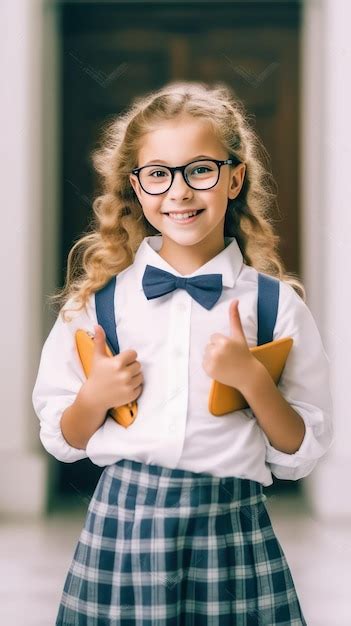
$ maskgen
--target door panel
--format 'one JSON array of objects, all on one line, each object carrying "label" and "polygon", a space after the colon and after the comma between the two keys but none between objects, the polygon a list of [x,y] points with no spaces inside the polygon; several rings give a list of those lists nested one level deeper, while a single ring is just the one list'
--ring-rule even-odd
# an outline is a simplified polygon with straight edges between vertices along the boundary
[{"label": "door panel", "polygon": [[[271,168],[278,185],[278,209],[272,216],[277,231],[282,238],[281,253],[288,270],[299,273],[298,147],[299,30],[300,10],[298,2],[230,2],[102,3],[66,2],[60,6],[62,49],[62,159],[61,286],[64,281],[67,255],[75,239],[80,236],[92,217],[92,201],[98,185],[90,160],[90,153],[100,138],[101,126],[106,120],[122,111],[129,105],[133,97],[163,85],[167,81],[177,79],[198,80],[212,82],[220,80],[230,84],[245,104],[252,123],[264,143],[269,155]],[[78,494],[91,493],[102,470],[86,459],[73,464],[57,463],[57,493],[69,493],[75,498]],[[267,490],[297,489],[299,483],[274,479],[274,484]]]}]

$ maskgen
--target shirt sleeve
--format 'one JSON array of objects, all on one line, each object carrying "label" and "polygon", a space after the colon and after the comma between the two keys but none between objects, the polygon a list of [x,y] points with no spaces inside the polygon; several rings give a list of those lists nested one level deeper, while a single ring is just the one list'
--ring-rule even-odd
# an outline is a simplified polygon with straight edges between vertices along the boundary
[{"label": "shirt sleeve", "polygon": [[293,454],[284,453],[271,445],[268,438],[262,429],[261,430],[266,446],[266,461],[270,466],[272,474],[281,479],[297,480],[310,474],[320,458],[326,453],[334,441],[334,430],[332,418],[333,409],[330,385],[329,359],[324,349],[318,328],[310,310],[291,285],[280,280],[280,294],[277,319],[273,336],[274,340],[289,336],[293,337],[293,344],[286,362],[278,387],[285,399],[304,420],[306,431],[299,449]]},{"label": "shirt sleeve", "polygon": [[[60,422],[63,411],[72,404],[80,388],[86,379],[75,344],[75,330],[81,328],[94,332],[95,321],[92,311],[92,297],[86,308],[76,313],[69,311],[67,315],[72,316],[72,321],[64,321],[60,312],[43,346],[36,380],[32,395],[32,401],[34,409],[40,421],[40,439],[45,449],[57,459],[64,462],[73,462],[87,457],[86,450],[76,448],[68,444],[63,435],[60,426]],[[66,303],[65,308],[77,308],[72,299]]]}]

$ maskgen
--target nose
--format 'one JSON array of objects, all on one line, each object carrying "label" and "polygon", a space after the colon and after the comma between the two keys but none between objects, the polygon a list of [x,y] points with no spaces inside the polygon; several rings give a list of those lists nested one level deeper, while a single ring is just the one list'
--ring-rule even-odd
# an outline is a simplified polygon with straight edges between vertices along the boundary
[{"label": "nose", "polygon": [[172,184],[168,192],[170,199],[189,198],[192,194],[192,190],[187,184],[182,175],[181,171],[175,171],[174,178]]}]

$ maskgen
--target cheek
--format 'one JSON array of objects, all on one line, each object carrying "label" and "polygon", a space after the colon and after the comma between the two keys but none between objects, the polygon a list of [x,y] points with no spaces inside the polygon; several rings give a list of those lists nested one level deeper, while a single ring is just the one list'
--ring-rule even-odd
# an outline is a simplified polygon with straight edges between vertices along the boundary
[{"label": "cheek", "polygon": [[227,207],[228,197],[226,191],[226,189],[221,187],[222,188],[218,187],[218,189],[214,190],[211,193],[207,198],[207,202],[208,202],[214,207],[218,210],[222,210],[225,211]]},{"label": "cheek", "polygon": [[154,215],[160,212],[161,208],[161,204],[159,200],[150,196],[149,198],[142,197],[142,206],[145,213],[145,214]]}]

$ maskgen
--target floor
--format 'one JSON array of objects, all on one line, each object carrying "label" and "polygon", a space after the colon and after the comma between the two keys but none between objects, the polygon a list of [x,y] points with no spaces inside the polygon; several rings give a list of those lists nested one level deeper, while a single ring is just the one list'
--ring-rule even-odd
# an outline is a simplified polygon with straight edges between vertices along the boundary
[{"label": "floor", "polygon": [[[54,626],[55,618],[64,580],[85,515],[87,501],[82,508],[52,514],[45,519],[37,522],[9,520],[0,521],[0,623],[3,626]],[[314,518],[301,498],[294,496],[283,496],[270,495],[266,503],[274,529],[287,557],[308,626],[351,626],[350,564],[351,560],[351,525],[327,526]]]}]

